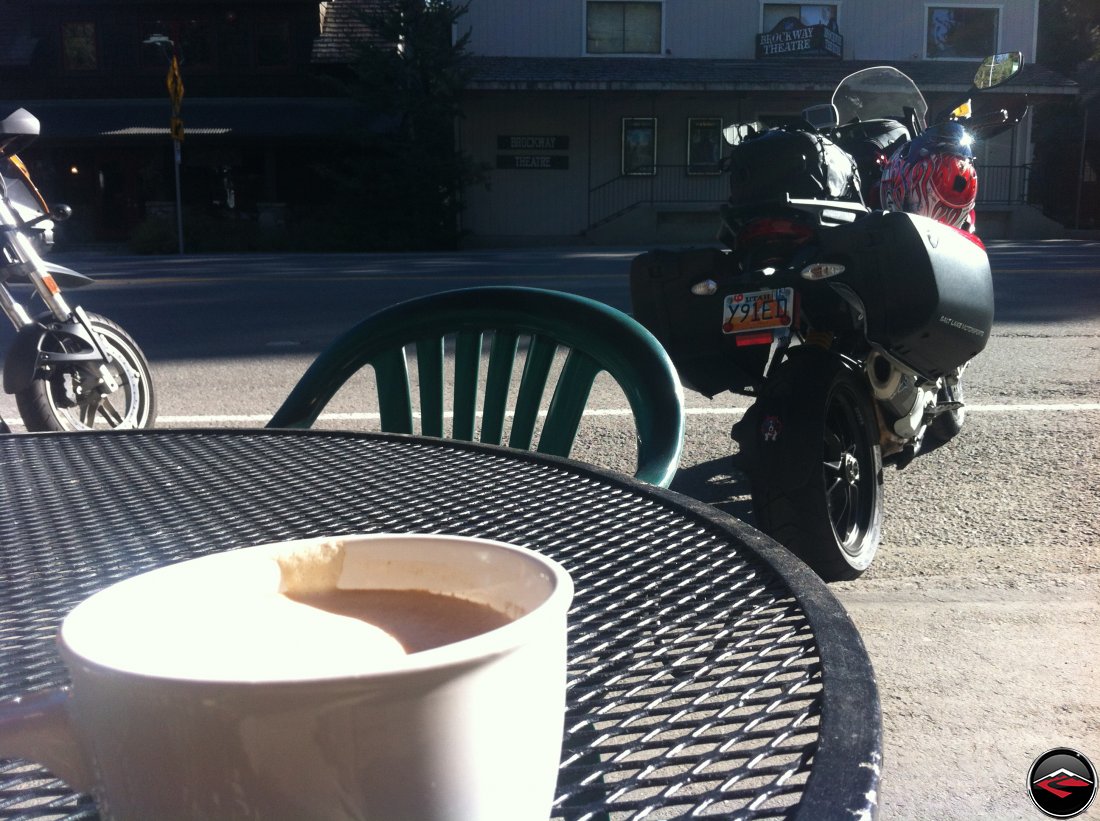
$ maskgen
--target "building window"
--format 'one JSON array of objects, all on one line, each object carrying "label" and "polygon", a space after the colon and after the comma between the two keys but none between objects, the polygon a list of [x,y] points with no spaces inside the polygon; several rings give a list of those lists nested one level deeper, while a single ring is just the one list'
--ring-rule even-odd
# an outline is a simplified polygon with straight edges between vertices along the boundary
[{"label": "building window", "polygon": [[656,118],[622,118],[622,175],[656,175]]},{"label": "building window", "polygon": [[926,57],[936,59],[962,59],[981,58],[996,52],[998,40],[999,10],[995,8],[977,7],[928,6],[927,11],[927,34]]},{"label": "building window", "polygon": [[143,43],[151,38],[160,38],[160,44],[144,45],[141,54],[141,67],[151,69],[162,69],[166,59],[171,52],[177,54],[185,72],[214,69],[216,62],[215,39],[211,24],[207,20],[195,19],[183,20],[161,19],[142,23],[140,38]]},{"label": "building window", "polygon": [[257,24],[256,32],[256,65],[261,68],[272,68],[290,65],[290,37],[288,24],[284,21]]},{"label": "building window", "polygon": [[762,32],[769,33],[785,27],[795,28],[821,25],[834,30],[837,30],[837,4],[803,4],[781,3],[765,3],[763,7]]},{"label": "building window", "polygon": [[210,21],[199,19],[192,19],[175,25],[174,29],[178,34],[178,40],[181,56],[186,62],[187,68],[192,71],[199,69],[213,69],[216,64],[215,36]]},{"label": "building window", "polygon": [[607,2],[602,0],[587,2],[587,54],[661,54],[662,34],[662,4],[651,0],[639,2]]},{"label": "building window", "polygon": [[63,22],[62,27],[62,53],[64,69],[70,71],[90,71],[98,68],[98,54],[95,22]]},{"label": "building window", "polygon": [[720,166],[722,139],[722,120],[718,118],[688,118],[687,150],[688,174],[720,174]]}]

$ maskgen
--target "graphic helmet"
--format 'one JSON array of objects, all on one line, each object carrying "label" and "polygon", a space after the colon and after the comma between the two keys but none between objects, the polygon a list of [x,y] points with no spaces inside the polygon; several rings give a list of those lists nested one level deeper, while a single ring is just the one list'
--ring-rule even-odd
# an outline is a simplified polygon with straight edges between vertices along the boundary
[{"label": "graphic helmet", "polygon": [[972,214],[977,194],[977,176],[970,147],[970,137],[958,122],[945,122],[931,127],[896,151],[883,171],[880,183],[880,196],[883,209],[916,213],[959,228],[969,221],[973,222]]}]

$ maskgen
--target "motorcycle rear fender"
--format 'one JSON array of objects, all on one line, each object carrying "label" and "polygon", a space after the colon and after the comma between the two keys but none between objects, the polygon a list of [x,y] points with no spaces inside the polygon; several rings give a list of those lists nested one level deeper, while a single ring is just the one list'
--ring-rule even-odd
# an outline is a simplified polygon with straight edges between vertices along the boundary
[{"label": "motorcycle rear fender", "polygon": [[[39,369],[47,363],[82,361],[101,361],[97,347],[82,324],[74,317],[67,322],[61,323],[55,321],[45,322],[41,320],[19,330],[9,349],[4,364],[3,385],[5,393],[14,394],[24,390],[30,385]],[[43,352],[42,341],[47,335],[70,335],[79,338],[87,347],[86,351],[75,353]]]}]

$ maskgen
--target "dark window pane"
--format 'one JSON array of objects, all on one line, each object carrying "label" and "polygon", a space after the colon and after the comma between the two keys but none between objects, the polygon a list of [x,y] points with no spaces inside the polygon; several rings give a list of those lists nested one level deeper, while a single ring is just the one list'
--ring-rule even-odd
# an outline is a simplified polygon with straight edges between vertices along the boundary
[{"label": "dark window pane", "polygon": [[62,43],[63,65],[66,70],[77,71],[95,70],[98,66],[95,22],[64,22],[62,26]]},{"label": "dark window pane", "polygon": [[660,53],[662,4],[646,2],[588,2],[587,7],[587,52],[591,54]]},{"label": "dark window pane", "polygon": [[206,21],[196,20],[191,20],[179,23],[180,37],[180,53],[186,67],[191,69],[200,68],[209,68],[214,66],[214,39],[209,25]]},{"label": "dark window pane", "polygon": [[927,56],[931,58],[979,58],[994,53],[997,47],[998,9],[951,7],[930,7],[928,11],[927,32]]},{"label": "dark window pane", "polygon": [[836,29],[837,8],[836,4],[802,4],[780,3],[765,3],[763,10],[762,32],[769,33],[781,24],[793,26],[797,25],[801,26],[824,25]]},{"label": "dark window pane", "polygon": [[631,3],[626,5],[624,17],[624,44],[623,51],[627,53],[659,53],[661,42],[661,6],[655,3]]},{"label": "dark window pane", "polygon": [[256,40],[256,59],[258,67],[275,67],[288,65],[290,61],[290,40],[288,27],[285,22],[275,22],[260,25],[257,29]]}]

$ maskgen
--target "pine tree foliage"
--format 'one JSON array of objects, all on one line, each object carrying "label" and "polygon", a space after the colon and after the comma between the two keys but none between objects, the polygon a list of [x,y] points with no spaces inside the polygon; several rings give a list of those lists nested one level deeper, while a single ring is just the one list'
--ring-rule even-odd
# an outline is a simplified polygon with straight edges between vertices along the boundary
[{"label": "pine tree foliage", "polygon": [[460,104],[468,35],[454,40],[452,33],[469,4],[453,4],[444,0],[388,0],[361,14],[373,35],[359,42],[348,91],[370,114],[371,127],[356,135],[350,155],[342,158],[335,179],[355,213],[358,246],[396,251],[452,248],[458,242],[462,189],[480,180],[484,173],[456,144],[456,126],[461,115]]}]

